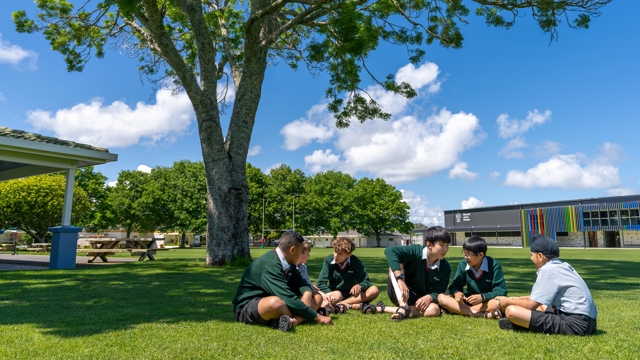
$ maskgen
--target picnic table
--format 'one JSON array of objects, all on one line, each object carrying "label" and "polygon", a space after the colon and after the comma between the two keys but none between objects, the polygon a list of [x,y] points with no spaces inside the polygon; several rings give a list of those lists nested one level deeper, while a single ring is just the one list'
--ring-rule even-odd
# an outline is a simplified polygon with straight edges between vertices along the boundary
[{"label": "picnic table", "polygon": [[[156,239],[139,239],[135,238],[113,239],[96,238],[98,239],[82,239],[90,244],[91,248],[87,249],[78,249],[76,252],[87,253],[87,256],[92,257],[87,262],[92,263],[96,258],[100,258],[104,262],[108,262],[107,256],[120,252],[130,252],[132,256],[139,256],[138,261],[142,261],[147,258],[152,261],[155,260],[154,254],[159,250],[166,250],[168,249],[153,247],[156,242]],[[117,247],[123,242],[125,243],[125,248],[121,248]]]},{"label": "picnic table", "polygon": [[51,243],[32,243],[31,246],[32,247],[28,249],[29,251],[40,252],[50,252],[51,247]]}]

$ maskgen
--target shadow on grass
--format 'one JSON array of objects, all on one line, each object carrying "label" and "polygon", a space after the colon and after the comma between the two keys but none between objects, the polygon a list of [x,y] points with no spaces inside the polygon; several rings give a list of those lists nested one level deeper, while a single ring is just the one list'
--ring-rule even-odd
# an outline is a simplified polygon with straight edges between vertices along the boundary
[{"label": "shadow on grass", "polygon": [[[132,328],[149,323],[210,322],[210,321],[233,322],[234,318],[231,302],[244,269],[231,267],[219,268],[206,268],[203,260],[187,259],[162,259],[155,262],[137,262],[128,264],[79,269],[71,271],[34,271],[4,272],[0,281],[0,326],[32,324],[43,333],[63,337],[80,337]],[[640,283],[636,262],[604,260],[573,260],[569,261],[587,282],[592,291],[608,291],[608,296],[623,297],[626,289],[637,288]],[[535,268],[529,259],[517,258],[500,258],[510,294],[529,294],[536,277]],[[383,256],[361,256],[372,281],[382,292],[386,292],[388,264]],[[317,257],[307,263],[311,277],[314,281],[321,269],[323,258]],[[451,256],[450,263],[454,271],[460,259]],[[380,299],[387,302],[386,294],[381,294]]]}]

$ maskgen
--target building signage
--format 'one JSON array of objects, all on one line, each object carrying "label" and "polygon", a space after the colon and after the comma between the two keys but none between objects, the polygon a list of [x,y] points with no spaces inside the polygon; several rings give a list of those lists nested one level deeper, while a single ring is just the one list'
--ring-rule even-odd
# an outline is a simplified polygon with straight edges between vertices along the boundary
[{"label": "building signage", "polygon": [[462,216],[462,221],[465,222],[471,221],[470,216],[472,214],[468,213],[463,213]]},{"label": "building signage", "polygon": [[460,213],[456,213],[455,215],[456,223],[460,223],[461,221],[461,215]]}]

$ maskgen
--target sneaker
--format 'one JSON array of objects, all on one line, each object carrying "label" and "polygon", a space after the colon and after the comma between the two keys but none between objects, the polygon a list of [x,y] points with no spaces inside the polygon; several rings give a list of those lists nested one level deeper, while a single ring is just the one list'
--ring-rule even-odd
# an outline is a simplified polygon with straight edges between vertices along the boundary
[{"label": "sneaker", "polygon": [[514,328],[514,324],[506,318],[500,318],[499,321],[499,325],[500,329],[507,330],[513,330]]},{"label": "sneaker", "polygon": [[278,323],[278,329],[284,332],[285,332],[289,331],[292,327],[291,319],[290,317],[286,315],[282,315],[279,320]]}]

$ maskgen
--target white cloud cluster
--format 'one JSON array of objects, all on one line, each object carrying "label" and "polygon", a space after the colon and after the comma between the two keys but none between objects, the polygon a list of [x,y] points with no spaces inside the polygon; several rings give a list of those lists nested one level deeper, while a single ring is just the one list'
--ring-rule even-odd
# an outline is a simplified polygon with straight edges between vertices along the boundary
[{"label": "white cloud cluster", "polygon": [[78,104],[70,108],[58,110],[55,114],[40,109],[27,112],[27,121],[38,130],[46,130],[53,131],[56,137],[103,147],[125,147],[140,143],[147,145],[152,145],[161,141],[171,143],[187,132],[192,121],[195,117],[192,105],[187,95],[183,93],[173,96],[169,89],[160,89],[156,96],[156,104],[150,105],[139,101],[133,109],[121,101],[116,101],[109,105],[105,105],[102,99],[94,99],[87,103]]},{"label": "white cloud cluster", "polygon": [[258,155],[261,151],[261,147],[260,145],[256,145],[256,146],[249,148],[248,152],[248,156],[254,156]]},{"label": "white cloud cluster", "polygon": [[498,116],[497,121],[499,128],[499,135],[503,138],[510,138],[524,133],[536,125],[541,125],[551,118],[551,111],[547,110],[541,113],[536,108],[533,112],[529,111],[525,120],[510,119],[508,114],[502,114]]},{"label": "white cloud cluster", "polygon": [[467,200],[463,200],[461,203],[461,208],[464,209],[470,209],[475,208],[484,207],[484,201],[478,199],[474,197],[471,197]]},{"label": "white cloud cluster", "polygon": [[[336,129],[335,120],[324,103],[313,106],[308,112],[306,118],[296,120],[283,127],[280,133],[284,135],[284,147],[293,151],[314,142],[323,143],[333,139],[333,149],[317,150],[305,157],[305,165],[313,172],[321,171],[331,168],[352,174],[367,172],[376,177],[381,177],[388,181],[396,183],[429,176],[458,164],[461,156],[465,150],[481,141],[484,137],[480,127],[478,118],[472,114],[461,112],[455,114],[445,109],[430,115],[404,115],[412,102],[403,97],[386,91],[377,85],[365,89],[379,104],[386,111],[395,115],[390,121],[368,121],[364,123],[353,121],[348,129]],[[418,67],[409,64],[399,69],[396,75],[396,82],[408,82],[422,95],[435,93],[440,90],[439,71],[437,64],[427,62]],[[456,169],[455,175],[469,180],[478,174]]]},{"label": "white cloud cluster", "polygon": [[541,188],[558,187],[564,189],[597,189],[620,188],[621,180],[618,173],[619,168],[612,164],[619,161],[621,156],[621,149],[617,144],[605,143],[601,149],[601,153],[594,158],[590,158],[580,153],[565,155],[556,155],[546,162],[542,162],[526,171],[512,170],[508,172],[504,184],[508,186],[515,186],[525,188]]},{"label": "white cloud cluster", "polygon": [[503,157],[508,159],[513,158],[522,158],[524,155],[520,150],[528,146],[524,138],[520,137],[515,138],[510,140],[503,148],[498,154]]},{"label": "white cloud cluster", "polygon": [[147,173],[151,174],[152,168],[146,165],[142,164],[138,166],[136,170],[139,171]]},{"label": "white cloud cluster", "polygon": [[500,175],[500,173],[498,171],[494,171],[490,173],[489,176],[494,179],[499,177]]},{"label": "white cloud cluster", "polygon": [[465,181],[473,181],[477,179],[478,175],[479,174],[468,171],[467,168],[468,164],[466,162],[462,162],[454,165],[451,169],[448,177],[453,179],[455,178],[459,178]]},{"label": "white cloud cluster", "polygon": [[279,133],[285,137],[283,147],[288,150],[295,150],[308,145],[314,141],[321,143],[328,141],[334,134],[334,127],[322,123],[330,123],[330,116],[326,110],[326,104],[319,104],[312,107],[307,113],[307,119],[298,119],[284,126]]},{"label": "white cloud cluster", "polygon": [[429,206],[429,202],[426,197],[417,194],[412,191],[406,190],[400,190],[403,196],[403,200],[410,206],[410,221],[414,223],[421,223],[428,226],[444,225],[444,215],[443,211],[439,206],[431,207]]},{"label": "white cloud cluster", "polygon": [[339,163],[340,156],[333,153],[329,148],[325,150],[318,150],[314,151],[311,155],[305,156],[304,160],[306,165],[312,173],[317,173],[324,170],[328,169],[334,166]]},{"label": "white cloud cluster", "polygon": [[14,66],[19,66],[23,63],[29,69],[34,70],[36,67],[36,62],[38,57],[37,53],[31,50],[26,50],[21,47],[17,45],[13,45],[6,41],[2,40],[2,35],[0,32],[0,63],[5,63],[10,64]]},{"label": "white cloud cluster", "polygon": [[272,170],[277,168],[281,166],[283,164],[281,163],[276,163],[266,168],[263,172],[264,174],[269,175],[271,171]]}]

